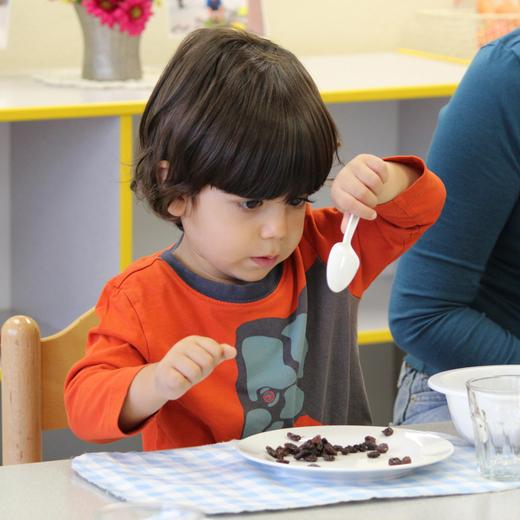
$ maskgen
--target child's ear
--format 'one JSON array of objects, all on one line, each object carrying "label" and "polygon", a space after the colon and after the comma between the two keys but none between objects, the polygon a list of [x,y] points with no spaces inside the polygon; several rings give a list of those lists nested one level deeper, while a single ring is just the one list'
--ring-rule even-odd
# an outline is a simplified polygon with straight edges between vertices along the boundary
[{"label": "child's ear", "polygon": [[[167,210],[169,214],[175,217],[182,217],[186,213],[187,203],[188,199],[184,196],[180,196],[168,204]],[[157,176],[159,182],[165,182],[168,174],[169,166],[169,162],[165,160],[161,160],[158,165]]]},{"label": "child's ear", "polygon": [[165,181],[167,177],[169,166],[169,162],[165,160],[163,160],[159,162],[157,174],[157,178],[160,183],[166,182]]},{"label": "child's ear", "polygon": [[183,196],[180,196],[173,201],[169,204],[167,209],[169,214],[175,217],[181,217],[185,215],[188,206],[187,202],[187,198]]}]

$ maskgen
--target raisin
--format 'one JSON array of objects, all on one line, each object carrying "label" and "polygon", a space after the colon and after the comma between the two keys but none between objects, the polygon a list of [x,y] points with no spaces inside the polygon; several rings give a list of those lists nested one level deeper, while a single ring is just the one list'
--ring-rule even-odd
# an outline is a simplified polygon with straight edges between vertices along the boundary
[{"label": "raisin", "polygon": [[300,447],[302,448],[309,449],[314,449],[315,445],[312,441],[313,440],[309,440],[303,443]]},{"label": "raisin", "polygon": [[383,430],[382,429],[382,433],[386,436],[391,436],[394,432],[394,430],[389,426]]},{"label": "raisin", "polygon": [[316,445],[320,444],[322,441],[321,435],[317,435],[311,439],[311,442]]},{"label": "raisin", "polygon": [[325,453],[329,455],[337,455],[338,450],[335,449],[331,444],[327,442],[326,445],[324,442],[323,449],[323,453]]},{"label": "raisin", "polygon": [[300,449],[294,456],[295,459],[298,460],[302,459],[310,455],[313,455],[313,451],[308,449]]},{"label": "raisin", "polygon": [[376,458],[380,456],[381,454],[380,452],[376,451],[370,451],[368,452],[367,453],[367,457],[370,458]]},{"label": "raisin", "polygon": [[285,442],[284,447],[287,452],[287,453],[292,455],[298,452],[298,446],[292,443],[286,443]]},{"label": "raisin", "polygon": [[336,460],[334,459],[336,458],[332,455],[325,453],[323,455],[323,459],[328,462]]},{"label": "raisin", "polygon": [[276,453],[276,451],[270,446],[266,446],[266,450],[268,454],[274,458],[277,458]]},{"label": "raisin", "polygon": [[283,458],[287,453],[284,447],[280,446],[278,446],[275,451],[275,454],[276,458]]}]

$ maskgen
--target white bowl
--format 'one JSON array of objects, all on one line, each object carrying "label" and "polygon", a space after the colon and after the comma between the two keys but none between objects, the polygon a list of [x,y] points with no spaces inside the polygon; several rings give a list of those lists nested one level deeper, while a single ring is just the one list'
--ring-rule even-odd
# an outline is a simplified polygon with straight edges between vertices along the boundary
[{"label": "white bowl", "polygon": [[498,365],[476,366],[450,370],[438,373],[430,377],[428,381],[429,387],[438,392],[445,394],[452,420],[456,429],[460,435],[473,444],[473,427],[471,419],[466,387],[466,382],[471,379],[482,377],[487,377],[497,375],[520,375],[520,365]]}]

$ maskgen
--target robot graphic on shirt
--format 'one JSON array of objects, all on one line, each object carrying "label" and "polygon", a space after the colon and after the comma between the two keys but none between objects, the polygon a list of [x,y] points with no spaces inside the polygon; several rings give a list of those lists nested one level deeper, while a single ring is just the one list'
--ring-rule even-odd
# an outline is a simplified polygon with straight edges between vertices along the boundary
[{"label": "robot graphic on shirt", "polygon": [[243,324],[237,331],[237,362],[239,373],[237,384],[237,392],[244,410],[244,425],[242,433],[243,437],[263,431],[293,426],[297,418],[303,415],[304,393],[299,384],[303,376],[305,359],[308,349],[308,343],[305,337],[307,314],[300,311],[288,319],[265,318]]}]

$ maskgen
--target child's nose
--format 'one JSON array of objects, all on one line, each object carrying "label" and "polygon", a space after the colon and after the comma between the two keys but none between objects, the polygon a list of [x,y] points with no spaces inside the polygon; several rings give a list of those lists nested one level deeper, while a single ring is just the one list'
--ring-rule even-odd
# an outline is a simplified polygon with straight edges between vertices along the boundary
[{"label": "child's nose", "polygon": [[285,210],[276,209],[272,211],[267,215],[265,220],[262,225],[261,234],[262,238],[282,238],[286,236],[288,228],[287,220],[287,216]]}]

